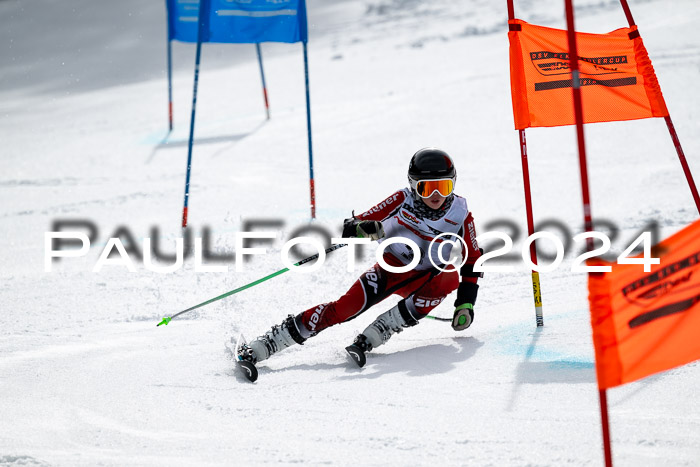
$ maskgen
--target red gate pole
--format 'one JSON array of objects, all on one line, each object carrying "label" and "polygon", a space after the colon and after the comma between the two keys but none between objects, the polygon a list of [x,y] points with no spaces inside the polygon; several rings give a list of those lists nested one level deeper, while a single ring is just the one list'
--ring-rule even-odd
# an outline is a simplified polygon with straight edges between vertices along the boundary
[{"label": "red gate pole", "polygon": [[[690,189],[695,203],[699,213],[700,213],[700,197],[691,172],[682,148],[681,144],[669,113],[669,115],[664,117],[665,121],[674,145]],[[636,25],[628,4],[626,0],[620,0],[621,4],[630,27]]]},{"label": "red gate pole", "polygon": [[635,25],[635,22],[628,4],[626,0],[619,0],[621,1],[621,5],[623,9],[628,22],[630,27]]},{"label": "red gate pole", "polygon": [[[527,147],[525,130],[519,130],[522,167],[525,199],[526,203],[526,211],[528,232],[528,236],[534,234],[534,226],[531,197],[529,171],[527,155]],[[536,323],[537,327],[543,327],[543,314],[539,273],[533,269],[531,273],[533,289],[533,295],[536,314]],[[530,254],[533,264],[537,265],[537,257],[535,241],[530,243]]]},{"label": "red gate pole", "polygon": [[[529,171],[527,155],[527,147],[525,129],[519,130],[519,142],[521,157],[527,220],[528,236],[534,234],[534,225],[532,207]],[[538,271],[532,270],[532,275],[533,295],[536,314],[536,323],[537,327],[543,327],[543,317],[541,291],[539,276]],[[530,254],[533,264],[537,265],[537,257],[535,241],[530,243]],[[510,21],[515,18],[513,0],[508,0],[508,16]]]},{"label": "red gate pole", "polygon": [[668,115],[664,118],[676,150],[685,175],[697,208],[700,214],[700,197],[691,172],[680,143],[679,139],[672,121],[670,115]]},{"label": "red gate pole", "polygon": [[603,434],[605,463],[606,467],[612,467],[612,457],[609,426],[608,411],[606,389],[599,389],[599,397],[601,414],[602,436]]},{"label": "red gate pole", "polygon": [[[572,0],[565,0],[569,54],[569,63],[572,74],[573,103],[577,134],[581,180],[585,231],[592,231],[592,219],[590,203],[590,195],[588,182],[586,153],[583,123],[582,98],[581,94],[578,61],[577,43],[575,34],[574,15]],[[612,458],[606,393],[605,389],[599,389],[599,395],[601,415],[601,422],[604,448],[605,462],[606,467],[612,467]],[[586,241],[587,251],[593,250],[593,240],[590,236]]]}]

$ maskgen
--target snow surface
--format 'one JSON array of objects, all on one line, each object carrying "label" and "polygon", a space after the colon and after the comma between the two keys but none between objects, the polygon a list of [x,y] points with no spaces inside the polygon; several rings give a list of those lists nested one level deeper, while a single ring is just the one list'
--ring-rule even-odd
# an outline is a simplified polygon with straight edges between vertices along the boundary
[{"label": "snow surface", "polygon": [[[573,248],[560,268],[542,275],[545,327],[536,331],[529,272],[520,261],[514,273],[490,273],[482,280],[474,325],[458,334],[443,322],[427,321],[396,336],[370,356],[365,369],[354,368],[342,351],[360,330],[397,301],[390,298],[351,323],[328,329],[302,347],[296,346],[260,365],[260,380],[252,385],[238,374],[224,344],[242,332],[250,339],[291,314],[340,296],[373,260],[369,249],[354,272],[345,271],[345,250],[332,254],[321,271],[308,275],[289,273],[156,328],[161,318],[281,269],[278,251],[296,227],[308,225],[308,163],[301,45],[264,45],[272,119],[265,122],[257,63],[250,46],[206,46],[201,75],[190,203],[190,224],[198,237],[208,225],[216,254],[233,252],[235,234],[250,219],[280,219],[285,223],[269,253],[249,261],[243,272],[211,273],[196,273],[191,257],[176,273],[157,274],[136,261],[134,274],[119,265],[91,271],[108,239],[121,226],[128,227],[140,249],[144,238],[157,235],[166,251],[173,252],[181,215],[191,97],[193,45],[176,44],[175,130],[167,139],[164,10],[160,2],[73,2],[1,0],[0,132],[3,168],[0,178],[0,307],[0,465],[260,465],[264,464],[397,465],[602,465],[603,458],[585,275],[570,273]],[[526,231],[521,166],[510,101],[505,2],[478,0],[310,0],[310,69],[318,224],[338,234],[340,222],[354,209],[364,210],[404,185],[408,159],[419,147],[441,146],[455,157],[459,172],[457,191],[468,199],[480,233],[495,228],[491,222],[506,218]],[[586,126],[593,215],[610,220],[622,230],[613,247],[620,252],[650,220],[657,220],[665,237],[698,217],[663,119]],[[696,363],[608,391],[615,465],[700,465],[700,366]],[[697,34],[700,6],[697,1],[630,0],[631,7],[651,57],[694,176],[700,181],[700,41]],[[581,231],[580,185],[573,127],[527,130],[535,220],[560,219],[574,233]],[[86,258],[61,260],[44,273],[44,235],[56,220],[90,219],[100,231]],[[601,33],[627,24],[617,1],[611,0],[577,0],[577,29]],[[558,0],[516,1],[516,14],[529,22],[564,28],[563,2]],[[450,297],[433,314],[451,316]]]}]

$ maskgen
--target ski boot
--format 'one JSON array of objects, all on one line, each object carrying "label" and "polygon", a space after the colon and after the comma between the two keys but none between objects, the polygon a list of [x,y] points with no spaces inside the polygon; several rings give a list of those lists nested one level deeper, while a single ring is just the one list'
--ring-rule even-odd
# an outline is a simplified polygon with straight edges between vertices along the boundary
[{"label": "ski boot", "polygon": [[366,362],[366,353],[388,341],[394,333],[402,332],[403,328],[413,326],[418,324],[418,320],[411,314],[406,305],[406,301],[402,300],[393,308],[377,317],[375,321],[356,337],[354,341],[350,346],[346,347],[346,351],[351,358],[359,367],[363,367]]},{"label": "ski boot", "polygon": [[301,314],[296,317],[290,314],[280,325],[275,325],[267,332],[248,343],[242,340],[237,347],[237,355],[239,366],[245,370],[245,376],[253,382],[257,377],[257,371],[255,364],[268,358],[275,353],[297,343],[303,345],[306,338],[302,337],[298,326],[304,326],[301,322]]}]

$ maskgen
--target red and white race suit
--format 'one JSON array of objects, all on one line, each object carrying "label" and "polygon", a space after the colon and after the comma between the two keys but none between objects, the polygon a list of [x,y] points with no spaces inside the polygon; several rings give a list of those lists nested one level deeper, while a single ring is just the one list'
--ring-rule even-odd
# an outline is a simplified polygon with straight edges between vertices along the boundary
[{"label": "red and white race suit", "polygon": [[[363,274],[342,297],[335,301],[318,305],[303,312],[301,321],[310,333],[316,333],[330,326],[353,319],[369,308],[393,294],[399,295],[406,299],[406,306],[416,319],[423,317],[442,302],[446,296],[458,287],[461,273],[453,268],[443,273],[430,262],[445,268],[438,255],[438,249],[445,239],[457,241],[456,234],[464,240],[461,253],[466,262],[461,269],[462,281],[477,283],[477,275],[471,273],[474,264],[481,254],[477,243],[473,219],[464,198],[454,195],[438,210],[432,210],[412,195],[410,189],[402,189],[362,214],[355,216],[358,221],[369,220],[381,221],[386,235],[380,242],[392,237],[402,237],[414,241],[419,247],[421,258],[416,267],[405,273],[388,272],[377,263]],[[391,266],[402,266],[410,263],[413,258],[413,249],[402,243],[394,243],[385,248],[384,261]],[[447,241],[439,254],[447,261],[450,257],[452,243]],[[432,241],[442,233],[455,234],[437,239],[430,247]]]}]

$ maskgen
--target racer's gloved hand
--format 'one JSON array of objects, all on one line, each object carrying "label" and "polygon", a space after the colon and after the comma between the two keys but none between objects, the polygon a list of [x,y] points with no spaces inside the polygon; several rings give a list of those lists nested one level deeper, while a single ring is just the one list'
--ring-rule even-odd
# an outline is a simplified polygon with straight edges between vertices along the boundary
[{"label": "racer's gloved hand", "polygon": [[368,238],[371,240],[377,240],[386,236],[381,221],[360,221],[356,226],[356,236],[359,238]]},{"label": "racer's gloved hand", "polygon": [[470,303],[466,303],[456,307],[454,313],[452,323],[453,330],[460,331],[467,329],[473,321],[474,317],[473,305]]},{"label": "racer's gloved hand", "polygon": [[452,322],[453,329],[457,331],[461,331],[468,328],[472,323],[474,319],[474,309],[473,304],[475,303],[478,290],[478,284],[466,281],[468,282],[461,282],[457,292],[457,297],[454,303],[455,309]]},{"label": "racer's gloved hand", "polygon": [[372,240],[377,240],[384,237],[385,235],[381,221],[359,221],[353,217],[351,218],[345,219],[342,237],[347,238],[353,237],[362,238],[368,238]]}]

